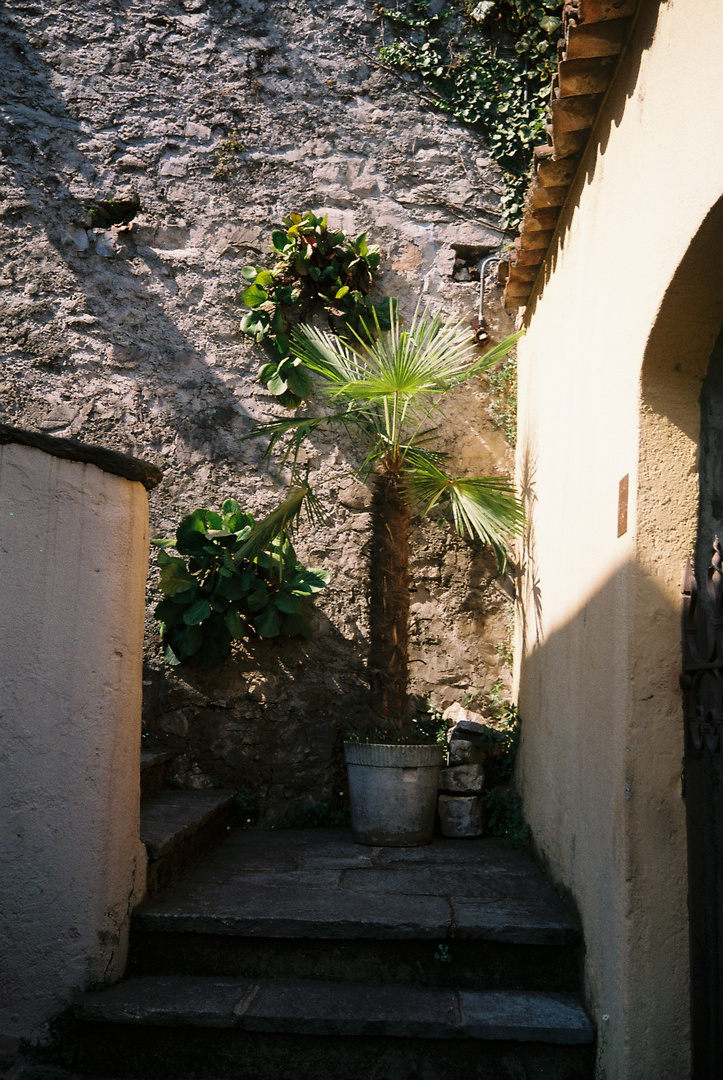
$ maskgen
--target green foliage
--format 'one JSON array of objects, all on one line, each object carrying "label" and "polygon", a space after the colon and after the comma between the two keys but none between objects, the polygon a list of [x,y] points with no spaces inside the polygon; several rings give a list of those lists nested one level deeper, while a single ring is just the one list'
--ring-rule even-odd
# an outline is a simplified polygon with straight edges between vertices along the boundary
[{"label": "green foliage", "polygon": [[457,323],[446,322],[420,305],[409,328],[403,328],[396,305],[392,305],[390,330],[372,339],[357,337],[354,349],[337,337],[307,325],[292,334],[291,352],[321,378],[324,395],[341,411],[318,418],[305,417],[295,421],[273,421],[259,427],[253,435],[270,434],[272,448],[281,438],[288,438],[287,455],[298,452],[299,444],[316,425],[340,423],[359,439],[367,454],[360,473],[366,477],[373,469],[398,478],[411,507],[423,515],[438,507],[447,511],[458,534],[474,537],[493,548],[501,567],[506,562],[508,539],[522,528],[523,516],[511,482],[498,477],[453,477],[446,470],[446,454],[435,448],[444,395],[451,389],[486,371],[505,355],[521,334],[512,335],[480,357],[470,330]]},{"label": "green foliage", "polygon": [[235,159],[236,155],[245,151],[246,147],[240,140],[237,132],[233,130],[228,137],[220,142],[215,152],[216,166],[214,177],[219,180],[229,180],[233,176]]},{"label": "green foliage", "polygon": [[513,847],[523,849],[528,845],[530,837],[530,827],[524,820],[521,800],[508,786],[495,786],[484,792],[483,799],[486,810],[486,828],[493,836],[503,839]]},{"label": "green foliage", "polygon": [[480,745],[487,751],[488,759],[485,765],[486,770],[492,769],[496,780],[503,783],[508,782],[512,777],[517,750],[519,745],[520,723],[516,706],[507,699],[503,681],[498,679],[487,693],[476,692],[468,695],[462,700],[463,707],[478,710],[484,715],[487,721],[487,730]]},{"label": "green foliage", "polygon": [[443,943],[439,943],[436,948],[434,955],[434,959],[439,962],[448,963],[452,963],[452,958],[449,946]]},{"label": "green foliage", "polygon": [[401,730],[396,727],[378,724],[372,728],[366,726],[362,729],[350,726],[345,727],[344,737],[347,742],[396,745],[418,745],[441,744],[446,746],[446,734],[449,724],[442,719],[441,711],[429,702],[427,714],[410,720],[408,728]]},{"label": "green foliage", "polygon": [[491,407],[491,415],[493,423],[503,431],[510,445],[514,448],[516,444],[517,422],[517,363],[516,352],[512,351],[495,369],[488,372],[486,376],[487,384],[492,396]]},{"label": "green foliage", "polygon": [[543,140],[546,105],[556,58],[555,44],[561,25],[561,0],[449,0],[449,7],[432,16],[424,0],[408,0],[405,12],[378,5],[377,9],[401,29],[403,38],[381,48],[381,59],[391,66],[418,73],[433,92],[435,105],[455,118],[479,131],[486,139],[491,155],[504,170],[507,190],[503,200],[502,228],[513,228],[519,223],[534,145]]},{"label": "green foliage", "polygon": [[237,791],[234,801],[234,823],[242,828],[251,829],[257,826],[264,808],[264,801],[261,796],[242,788]]},{"label": "green foliage", "polygon": [[411,720],[411,724],[413,728],[413,733],[417,733],[415,737],[416,741],[424,743],[428,742],[447,745],[447,732],[450,725],[444,718],[442,710],[432,701],[428,700],[426,704],[427,708],[426,714]]},{"label": "green foliage", "polygon": [[250,310],[241,321],[241,330],[266,346],[270,357],[258,373],[262,382],[286,407],[295,408],[311,393],[312,385],[308,371],[302,361],[290,353],[290,333],[293,326],[316,310],[324,310],[332,327],[341,332],[350,327],[358,332],[375,318],[383,328],[389,325],[389,300],[373,304],[368,295],[379,276],[381,254],[377,246],[370,246],[364,233],[352,240],[341,230],[328,229],[328,219],[308,212],[303,215],[294,213],[283,219],[284,228],[272,231],[271,248],[277,261],[270,270],[248,265],[242,272],[246,284],[239,298]]},{"label": "green foliage", "polygon": [[[160,623],[166,660],[173,665],[194,660],[207,669],[219,666],[228,657],[232,641],[250,637],[309,636],[309,629],[303,614],[303,600],[321,590],[330,579],[326,570],[304,568],[298,560],[284,527],[289,523],[285,515],[271,515],[257,524],[234,500],[226,500],[220,514],[201,508],[181,520],[174,539],[152,541],[159,550],[160,588],[165,595],[154,611]],[[176,548],[177,556],[169,555],[167,548]]]}]

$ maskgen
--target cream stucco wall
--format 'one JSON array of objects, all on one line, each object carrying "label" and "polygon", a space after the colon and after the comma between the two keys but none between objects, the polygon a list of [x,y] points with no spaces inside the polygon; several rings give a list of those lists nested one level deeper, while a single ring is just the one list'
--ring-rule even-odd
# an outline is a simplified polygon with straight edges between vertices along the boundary
[{"label": "cream stucco wall", "polygon": [[139,771],[144,591],[148,553],[147,496],[142,484],[107,473],[96,466],[57,458],[32,447],[0,445],[0,867],[0,1043],[34,1036],[40,1024],[65,1003],[72,990],[94,980],[118,977],[124,968],[129,910],[144,892],[146,854],[139,840]]},{"label": "cream stucco wall", "polygon": [[[723,194],[723,6],[715,0],[643,1],[633,38],[603,110],[560,228],[538,301],[527,310],[528,332],[520,347],[518,475],[530,516],[522,556],[517,678],[523,729],[519,779],[536,843],[555,880],[569,891],[581,915],[586,942],[586,986],[600,1037],[600,1075],[612,1080],[684,1080],[689,1074],[688,966],[685,821],[679,781],[683,748],[679,669],[679,588],[684,559],[693,549],[697,509],[698,396],[705,365],[723,317],[719,220],[709,214]],[[617,536],[619,481],[629,475],[628,530]]]}]

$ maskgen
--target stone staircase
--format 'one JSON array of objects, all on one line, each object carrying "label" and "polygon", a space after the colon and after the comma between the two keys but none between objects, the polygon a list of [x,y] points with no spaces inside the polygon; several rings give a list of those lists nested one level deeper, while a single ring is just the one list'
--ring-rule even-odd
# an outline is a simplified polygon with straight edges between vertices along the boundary
[{"label": "stone staircase", "polygon": [[[594,1032],[577,995],[581,944],[577,924],[537,867],[528,857],[485,840],[439,840],[426,849],[361,848],[344,829],[273,832],[226,831],[226,841],[187,872],[179,883],[149,899],[134,915],[127,978],[113,988],[83,995],[75,1005],[76,1072],[89,1077],[162,1078],[232,1078],[240,1080],[516,1080],[592,1080]],[[156,883],[165,884],[178,869],[162,843],[159,823],[157,846],[149,845]],[[182,835],[181,846],[206,827]],[[171,792],[175,797],[208,793]]]},{"label": "stone staircase", "polygon": [[215,789],[187,790],[168,788],[173,762],[173,754],[167,751],[144,748],[141,752],[141,837],[148,853],[147,890],[149,899],[161,890],[172,886],[197,859],[227,834],[236,792]]}]

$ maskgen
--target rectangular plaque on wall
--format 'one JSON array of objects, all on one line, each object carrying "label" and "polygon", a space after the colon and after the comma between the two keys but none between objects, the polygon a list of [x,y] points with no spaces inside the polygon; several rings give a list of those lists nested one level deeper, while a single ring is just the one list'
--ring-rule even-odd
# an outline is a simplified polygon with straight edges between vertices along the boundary
[{"label": "rectangular plaque on wall", "polygon": [[629,474],[626,474],[619,482],[618,514],[617,527],[617,536],[621,537],[627,532],[628,524]]}]

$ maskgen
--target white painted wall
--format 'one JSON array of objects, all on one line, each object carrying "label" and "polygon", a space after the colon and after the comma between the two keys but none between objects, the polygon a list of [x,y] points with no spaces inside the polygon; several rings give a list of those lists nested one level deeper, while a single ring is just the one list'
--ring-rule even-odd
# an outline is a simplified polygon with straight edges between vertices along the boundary
[{"label": "white painted wall", "polygon": [[[687,281],[688,302],[668,295],[669,286],[702,222],[723,193],[723,7],[712,0],[671,0],[659,5],[643,0],[637,31],[609,97],[557,237],[539,300],[527,316],[530,330],[520,346],[518,481],[526,493],[529,521],[524,552],[518,655],[519,703],[523,724],[519,779],[536,843],[555,880],[570,892],[582,918],[586,947],[586,987],[601,1043],[600,1075],[612,1080],[685,1080],[689,1069],[689,1026],[685,819],[679,784],[683,742],[681,698],[677,685],[680,658],[678,605],[681,571],[696,532],[697,400],[702,376],[723,312],[714,296],[699,304],[711,281],[712,256],[704,273]],[[619,480],[630,477],[629,526],[625,536],[616,536]],[[665,343],[650,334],[673,309],[679,333]]]},{"label": "white painted wall", "polygon": [[145,851],[139,839],[139,793],[144,590],[148,557],[147,496],[142,484],[110,474],[93,465],[58,458],[24,445],[0,445],[0,916],[0,1040],[9,1044],[21,1037],[32,1037],[48,1016],[66,1003],[72,990],[92,981],[119,978],[125,964],[129,912],[145,891]]}]

